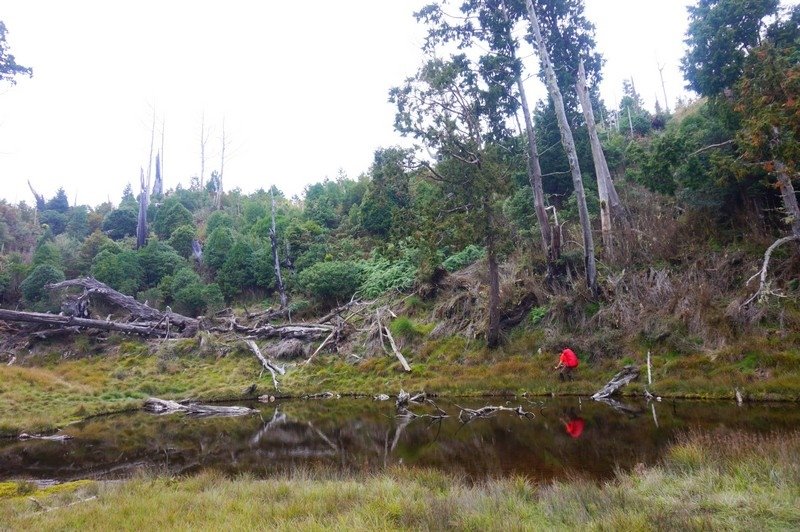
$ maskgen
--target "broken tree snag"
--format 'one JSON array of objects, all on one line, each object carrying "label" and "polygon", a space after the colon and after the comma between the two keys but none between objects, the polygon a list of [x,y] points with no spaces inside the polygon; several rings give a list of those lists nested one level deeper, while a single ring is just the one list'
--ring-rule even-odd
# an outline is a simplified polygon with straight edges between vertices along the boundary
[{"label": "broken tree snag", "polygon": [[80,287],[84,289],[84,293],[78,299],[83,300],[96,297],[111,305],[121,308],[129,312],[134,319],[155,322],[159,322],[168,316],[169,323],[179,329],[184,337],[194,336],[199,329],[199,321],[195,318],[185,316],[169,311],[163,312],[139,302],[132,297],[121,293],[91,277],[83,277],[46,285],[47,290],[56,290],[73,287]]},{"label": "broken tree snag", "polygon": [[638,368],[631,365],[626,366],[619,372],[600,390],[594,394],[591,398],[597,400],[607,398],[617,393],[623,387],[632,381],[637,379],[640,373]]},{"label": "broken tree snag", "polygon": [[[66,334],[74,331],[76,327],[88,328],[132,334],[148,337],[160,337],[162,333],[146,324],[135,324],[121,323],[103,320],[99,320],[30,312],[23,312],[0,309],[0,321],[22,322],[59,327]],[[49,334],[45,331],[44,337],[52,337],[54,333]]]},{"label": "broken tree snag", "polygon": [[275,389],[278,390],[278,384],[276,376],[276,372],[281,375],[285,375],[285,369],[276,365],[264,357],[254,340],[249,339],[244,341],[261,362],[265,369],[267,369],[271,374]]},{"label": "broken tree snag", "polygon": [[166,414],[178,412],[183,412],[191,416],[205,417],[208,416],[237,416],[246,415],[258,412],[257,410],[246,407],[238,406],[217,406],[197,404],[193,403],[189,404],[184,404],[174,401],[155,398],[148,398],[144,404],[143,409],[148,412],[160,414]]},{"label": "broken tree snag", "polygon": [[521,417],[530,418],[534,418],[535,414],[531,412],[527,412],[523,410],[522,406],[517,406],[516,408],[512,408],[503,406],[486,406],[479,409],[472,409],[466,408],[456,405],[460,410],[459,419],[462,423],[466,423],[473,420],[473,419],[489,417],[499,412],[509,412],[514,413]]}]

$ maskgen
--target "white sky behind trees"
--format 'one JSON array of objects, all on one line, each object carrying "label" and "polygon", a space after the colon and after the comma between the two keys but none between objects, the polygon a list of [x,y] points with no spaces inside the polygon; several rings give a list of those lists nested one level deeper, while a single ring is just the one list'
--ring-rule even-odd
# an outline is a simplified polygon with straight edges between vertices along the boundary
[{"label": "white sky behind trees", "polygon": [[[411,14],[429,0],[271,1],[267,2],[186,0],[119,2],[95,0],[3,0],[0,16],[8,28],[7,40],[18,63],[33,68],[33,78],[19,78],[17,86],[0,85],[0,199],[33,202],[25,180],[29,179],[47,199],[62,185],[73,203],[95,205],[108,199],[117,204],[127,182],[138,188],[139,168],[148,162],[152,113],[165,122],[164,188],[186,185],[200,170],[199,138],[202,115],[209,135],[205,177],[219,167],[220,136],[224,117],[227,141],[224,182],[227,190],[236,187],[248,192],[275,184],[288,195],[301,194],[306,185],[337,176],[340,168],[352,179],[368,170],[375,148],[405,143],[393,130],[394,108],[388,101],[388,89],[414,73],[421,62],[422,30]],[[670,109],[678,97],[687,97],[679,67],[687,21],[685,7],[690,0],[586,0],[586,15],[597,26],[597,43],[606,60],[601,94],[611,109],[622,97],[622,80],[631,76],[649,108],[662,97],[656,61],[663,64]],[[534,98],[545,97],[545,90],[535,78],[529,81]]]}]

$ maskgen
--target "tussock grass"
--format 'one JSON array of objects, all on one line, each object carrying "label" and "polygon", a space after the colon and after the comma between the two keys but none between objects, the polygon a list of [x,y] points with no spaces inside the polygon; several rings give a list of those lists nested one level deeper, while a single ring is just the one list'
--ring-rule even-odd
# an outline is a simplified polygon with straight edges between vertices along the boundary
[{"label": "tussock grass", "polygon": [[668,530],[724,529],[741,530],[796,529],[800,524],[800,432],[765,436],[723,431],[708,434],[690,433],[680,438],[660,465],[619,474],[616,479],[601,485],[580,479],[537,486],[522,478],[496,479],[473,484],[437,471],[394,468],[368,478],[354,478],[331,472],[303,470],[270,480],[257,480],[247,477],[232,479],[209,473],[183,479],[144,477],[121,483],[83,486],[54,498],[40,497],[38,505],[20,497],[0,500],[0,522],[12,529],[158,530],[254,530],[367,530],[529,530],[533,529]]}]

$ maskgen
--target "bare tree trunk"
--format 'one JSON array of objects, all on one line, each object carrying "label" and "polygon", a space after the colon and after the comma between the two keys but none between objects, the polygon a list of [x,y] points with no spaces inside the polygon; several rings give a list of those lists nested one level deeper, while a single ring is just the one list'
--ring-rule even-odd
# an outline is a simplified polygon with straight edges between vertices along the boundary
[{"label": "bare tree trunk", "polygon": [[[548,259],[548,266],[559,258],[553,255],[553,250],[551,232],[544,201],[544,195],[542,183],[542,174],[534,125],[522,79],[521,74],[518,74],[515,80],[523,113],[527,138],[527,169],[529,181],[533,194],[534,206],[542,240],[542,247]],[[513,60],[517,59],[516,45],[511,33],[511,27],[507,11],[503,8],[503,16],[508,24],[507,35],[509,46],[509,52]]]},{"label": "bare tree trunk", "polygon": [[775,159],[774,164],[783,201],[786,212],[791,220],[792,234],[796,237],[800,237],[800,209],[792,182],[785,165],[782,161]]},{"label": "bare tree trunk", "polygon": [[279,291],[281,304],[281,308],[285,308],[287,305],[287,298],[284,285],[282,280],[278,249],[278,242],[276,230],[275,215],[275,202],[273,188],[270,189],[271,201],[271,227],[269,235],[270,237],[277,287]]},{"label": "bare tree trunk", "polygon": [[201,119],[200,149],[200,164],[200,181],[199,183],[201,190],[204,186],[205,159],[205,150],[206,144],[208,139],[205,132],[204,112]]},{"label": "bare tree trunk", "polygon": [[36,209],[40,210],[40,211],[45,209],[45,201],[44,197],[36,192],[31,183],[28,179],[28,184],[31,191],[34,196]]},{"label": "bare tree trunk", "polygon": [[493,348],[499,345],[500,335],[500,318],[499,275],[496,251],[493,213],[490,201],[487,197],[484,201],[484,208],[486,215],[486,238],[489,288],[487,333],[487,343],[488,347]]},{"label": "bare tree trunk", "polygon": [[222,135],[221,158],[220,171],[218,175],[217,187],[215,201],[215,209],[219,210],[221,207],[221,201],[223,189],[223,180],[225,157],[226,140],[225,135],[225,129],[224,120],[223,118],[222,131]]},{"label": "bare tree trunk", "polygon": [[147,212],[149,200],[149,183],[145,181],[144,172],[140,167],[140,184],[139,209],[137,223],[137,249],[138,249],[146,245],[148,233],[147,220]]},{"label": "bare tree trunk", "polygon": [[153,196],[158,197],[163,195],[163,182],[161,166],[162,164],[160,153],[157,153],[155,160],[155,178],[153,186],[152,191]]},{"label": "bare tree trunk", "polygon": [[[787,216],[789,217],[793,235],[800,238],[800,209],[792,182],[791,178],[788,174],[787,169],[783,161],[776,157],[773,161],[778,182]],[[773,150],[779,141],[779,129],[773,125],[772,129],[773,139]]]},{"label": "bare tree trunk", "polygon": [[609,197],[609,187],[613,187],[611,180],[610,173],[597,132],[593,111],[587,87],[583,62],[581,61],[579,65],[576,87],[587,126],[595,169],[600,203],[601,229],[602,240],[607,253],[611,254],[613,250],[612,225]]},{"label": "bare tree trunk", "polygon": [[550,96],[553,101],[557,117],[563,145],[567,155],[571,171],[578,207],[583,239],[585,268],[587,285],[593,293],[597,293],[597,278],[596,261],[591,227],[579,163],[572,133],[567,119],[562,96],[557,81],[552,63],[543,38],[536,13],[531,0],[526,0],[526,5],[536,46],[545,69],[546,81]]}]

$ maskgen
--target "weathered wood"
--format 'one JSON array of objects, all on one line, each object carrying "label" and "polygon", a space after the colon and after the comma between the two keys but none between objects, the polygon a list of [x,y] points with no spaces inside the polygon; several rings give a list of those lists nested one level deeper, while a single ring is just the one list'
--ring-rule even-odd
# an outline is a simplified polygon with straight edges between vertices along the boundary
[{"label": "weathered wood", "polygon": [[741,306],[746,306],[756,299],[760,301],[769,295],[781,295],[772,293],[767,280],[768,268],[772,253],[780,246],[791,241],[800,240],[800,235],[793,234],[775,241],[765,252],[763,261],[762,268],[747,281],[746,285],[753,281],[756,277],[760,277],[760,282],[758,290],[747,300]]},{"label": "weathered wood", "polygon": [[65,441],[73,439],[73,437],[68,435],[63,434],[59,435],[40,435],[24,433],[21,433],[18,437],[19,440],[32,440],[59,441]]},{"label": "weathered wood", "polygon": [[83,277],[46,285],[47,290],[57,290],[65,288],[78,287],[85,289],[82,298],[91,298],[96,297],[110,304],[128,311],[134,319],[160,322],[167,316],[171,324],[178,327],[182,332],[183,336],[192,336],[198,331],[199,321],[195,318],[189,317],[169,311],[164,312],[139,302],[132,297],[121,293],[91,277]]},{"label": "weathered wood", "polygon": [[231,329],[236,332],[261,339],[274,338],[286,339],[290,338],[305,339],[309,340],[321,338],[331,333],[334,328],[333,326],[318,324],[294,324],[278,326],[268,325],[252,328],[237,324],[234,319],[231,323]]},{"label": "weathered wood", "polygon": [[197,403],[184,404],[174,401],[150,397],[146,400],[143,407],[145,411],[160,414],[166,414],[178,412],[183,412],[191,416],[205,417],[210,416],[237,416],[246,415],[259,412],[257,410],[240,406],[223,406],[195,404]]},{"label": "weathered wood", "polygon": [[596,400],[608,398],[615,394],[623,387],[632,381],[638,378],[640,373],[638,368],[631,365],[626,366],[619,372],[600,390],[593,395],[592,399]]},{"label": "weathered wood", "polygon": [[392,349],[395,355],[406,372],[411,372],[411,368],[405,358],[397,347],[392,335],[388,327],[384,327],[384,331],[390,343]]},{"label": "weathered wood", "polygon": [[271,374],[275,389],[278,390],[278,384],[276,376],[276,372],[283,376],[285,373],[285,369],[278,366],[266,359],[255,342],[255,341],[248,339],[244,341],[261,362],[265,369],[267,369]]},{"label": "weathered wood", "polygon": [[302,365],[308,365],[311,361],[324,347],[334,336],[337,333],[334,329],[323,341],[312,354]]},{"label": "weathered wood", "polygon": [[80,327],[135,334],[148,337],[160,337],[163,333],[150,327],[137,324],[129,324],[110,321],[80,318],[69,316],[64,316],[30,312],[23,312],[0,309],[0,321],[7,321],[33,323],[43,325],[56,326],[64,328]]}]

